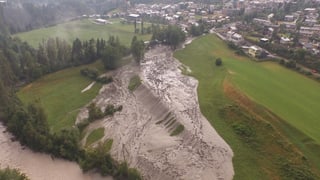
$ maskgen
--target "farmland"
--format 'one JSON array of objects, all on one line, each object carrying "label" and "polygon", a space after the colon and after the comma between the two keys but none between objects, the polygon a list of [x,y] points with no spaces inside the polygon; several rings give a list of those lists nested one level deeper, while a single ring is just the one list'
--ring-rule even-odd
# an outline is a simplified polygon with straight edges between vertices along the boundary
[{"label": "farmland", "polygon": [[[320,123],[317,119],[319,116],[320,84],[297,73],[284,68],[273,62],[267,62],[259,63],[251,61],[249,58],[238,56],[228,48],[226,44],[215,36],[209,35],[198,39],[184,49],[176,52],[174,56],[184,64],[190,67],[192,71],[191,75],[199,80],[198,93],[200,107],[202,112],[231,147],[235,154],[234,161],[235,175],[235,179],[256,179],[285,176],[288,178],[292,172],[283,172],[282,166],[279,166],[279,157],[271,154],[282,154],[290,159],[290,153],[297,154],[296,147],[313,163],[319,173],[320,166],[319,151],[320,138],[319,127]],[[222,59],[223,63],[222,67],[215,66],[215,59],[219,57]],[[305,163],[293,158],[292,160],[304,167]],[[287,147],[287,154],[281,150],[280,146]],[[271,129],[264,129],[270,125]],[[225,90],[231,87],[234,90]],[[293,143],[295,147],[291,147]],[[275,169],[282,169],[278,171]]]},{"label": "farmland", "polygon": [[[96,39],[97,38],[102,38],[107,40],[111,36],[117,36],[122,44],[129,46],[131,42],[133,36],[136,35],[139,39],[148,40],[152,37],[150,34],[146,35],[134,34],[134,28],[133,24],[122,24],[119,19],[115,19],[111,20],[112,24],[96,24],[91,21],[92,20],[85,19],[81,20],[78,20],[46,28],[37,29],[29,32],[20,33],[13,36],[18,37],[24,41],[26,41],[34,47],[37,48],[40,42],[49,38],[54,38],[58,37],[66,40],[70,43],[77,38],[84,40],[88,40],[92,38]],[[145,27],[149,26],[145,22]]]},{"label": "farmland", "polygon": [[97,62],[93,64],[70,68],[47,75],[36,81],[22,88],[18,93],[19,98],[25,103],[31,103],[35,101],[39,101],[47,114],[48,118],[48,122],[51,130],[55,132],[60,130],[64,128],[72,127],[74,125],[77,114],[79,109],[88,103],[97,95],[100,88],[101,88],[101,84],[97,83],[89,90],[85,92],[81,93],[81,91],[85,88],[91,83],[90,79],[80,75],[80,70],[85,67],[95,68],[99,70],[100,73],[103,72],[103,67],[101,61],[97,61]]}]

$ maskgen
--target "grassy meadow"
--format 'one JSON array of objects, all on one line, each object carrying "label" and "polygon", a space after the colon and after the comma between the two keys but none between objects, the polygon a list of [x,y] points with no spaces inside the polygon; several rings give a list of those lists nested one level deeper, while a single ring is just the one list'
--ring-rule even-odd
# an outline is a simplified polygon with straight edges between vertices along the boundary
[{"label": "grassy meadow", "polygon": [[80,74],[80,70],[85,67],[95,68],[99,70],[100,73],[104,71],[103,66],[101,61],[98,61],[93,64],[70,68],[53,73],[45,76],[34,82],[29,84],[21,89],[18,93],[18,97],[25,103],[30,103],[35,101],[39,101],[47,114],[48,118],[48,122],[51,129],[51,131],[57,131],[63,128],[67,128],[73,126],[75,122],[77,114],[79,109],[88,103],[97,95],[100,88],[101,88],[101,84],[97,83],[89,90],[83,93],[80,92],[89,85],[93,81],[85,77]]},{"label": "grassy meadow", "polygon": [[88,136],[86,140],[86,146],[88,146],[97,141],[101,139],[104,135],[104,128],[100,128],[93,130]]},{"label": "grassy meadow", "polygon": [[[311,168],[317,175],[320,170],[320,121],[316,118],[320,116],[320,84],[317,82],[285,68],[273,62],[257,63],[246,57],[237,56],[224,42],[213,35],[208,35],[199,38],[182,50],[178,51],[173,55],[184,64],[190,67],[192,71],[191,75],[199,80],[198,93],[201,111],[231,147],[235,154],[234,159],[235,179],[265,179],[285,177],[295,177],[298,172],[307,172]],[[234,89],[232,92],[237,92],[240,100],[236,103],[226,92],[226,84]],[[282,168],[286,161],[280,157],[285,157],[288,161],[297,163],[293,168]],[[217,57],[222,58],[223,64],[220,68],[214,64]],[[236,104],[245,104],[242,108]],[[304,155],[299,155],[300,150]],[[309,168],[309,161],[312,165]]]},{"label": "grassy meadow", "polygon": [[[50,38],[54,38],[58,37],[66,40],[71,43],[77,38],[84,40],[88,40],[92,38],[96,39],[98,38],[102,38],[106,40],[111,36],[118,36],[121,43],[128,46],[131,44],[132,37],[136,34],[139,39],[148,40],[152,37],[150,34],[143,35],[134,33],[134,24],[121,24],[120,19],[115,19],[109,20],[114,24],[96,24],[91,21],[93,20],[86,19],[78,20],[46,28],[42,28],[38,29],[28,32],[20,33],[13,36],[18,37],[24,41],[26,41],[31,45],[36,48],[37,48],[42,41]],[[145,23],[144,27],[148,27],[148,23]],[[140,24],[137,24],[137,27],[140,28]]]}]

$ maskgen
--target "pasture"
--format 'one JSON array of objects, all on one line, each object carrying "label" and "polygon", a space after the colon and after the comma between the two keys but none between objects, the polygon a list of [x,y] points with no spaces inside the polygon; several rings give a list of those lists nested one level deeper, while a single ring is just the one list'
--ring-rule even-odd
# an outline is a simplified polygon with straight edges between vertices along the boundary
[{"label": "pasture", "polygon": [[97,94],[102,85],[97,83],[89,90],[83,93],[80,92],[89,85],[93,81],[85,77],[80,74],[80,70],[86,67],[92,68],[96,68],[100,73],[104,71],[101,61],[98,61],[93,64],[70,68],[53,73],[45,76],[27,85],[21,89],[18,93],[18,97],[26,104],[36,101],[40,102],[45,111],[47,115],[49,125],[51,129],[50,130],[54,132],[61,130],[63,128],[68,128],[73,126],[75,122],[79,109],[84,106],[92,100]]},{"label": "pasture", "polygon": [[[122,24],[119,19],[114,19],[110,20],[113,24],[97,24],[92,21],[94,20],[85,19],[81,19],[83,20],[79,20],[68,22],[63,24],[59,24],[55,26],[44,28],[42,28],[23,33],[15,34],[14,37],[18,37],[23,40],[27,42],[35,48],[38,48],[39,44],[43,41],[49,38],[54,38],[58,37],[67,40],[70,44],[77,38],[84,40],[89,40],[92,38],[96,39],[101,38],[108,40],[109,36],[115,36],[119,37],[120,42],[126,46],[130,46],[133,36],[136,35],[139,39],[146,40],[150,40],[151,36],[150,34],[143,35],[134,33],[134,24]],[[146,23],[143,25],[146,27],[150,26],[150,24]],[[140,28],[140,24],[137,24],[137,28]]]},{"label": "pasture", "polygon": [[[228,106],[232,106],[234,102],[227,97],[224,90],[225,81],[231,83],[233,87],[247,96],[251,101],[264,108],[265,112],[269,110],[277,116],[277,123],[271,122],[271,119],[265,118],[259,124],[272,123],[276,129],[269,131],[261,131],[261,125],[253,125],[254,123],[248,125],[261,134],[256,137],[259,147],[267,147],[266,142],[270,142],[270,146],[278,148],[277,144],[271,144],[276,142],[264,138],[271,138],[277,134],[283,134],[279,137],[285,141],[291,141],[287,144],[293,144],[301,150],[307,158],[316,165],[319,173],[320,165],[320,160],[318,151],[320,142],[320,121],[316,118],[320,116],[320,93],[320,84],[317,82],[281,66],[274,62],[264,62],[258,63],[250,60],[249,58],[236,55],[233,51],[228,48],[225,42],[212,35],[207,35],[197,39],[184,49],[177,52],[173,55],[184,64],[190,67],[192,71],[191,75],[199,80],[198,93],[200,107],[202,112],[231,147],[235,154],[234,161],[235,175],[235,179],[261,179],[280,176],[281,173],[276,170],[277,166],[269,163],[270,159],[260,155],[266,152],[264,151],[252,148],[252,144],[241,141],[232,128],[236,124],[231,124],[231,120],[225,119],[221,116],[221,110]],[[222,59],[223,65],[220,67],[215,66],[215,59],[219,57]],[[276,162],[275,148],[268,151],[270,158],[274,158]],[[255,120],[255,116],[248,111],[245,115]],[[295,146],[288,149],[294,152]],[[270,135],[267,133],[275,133]]]}]

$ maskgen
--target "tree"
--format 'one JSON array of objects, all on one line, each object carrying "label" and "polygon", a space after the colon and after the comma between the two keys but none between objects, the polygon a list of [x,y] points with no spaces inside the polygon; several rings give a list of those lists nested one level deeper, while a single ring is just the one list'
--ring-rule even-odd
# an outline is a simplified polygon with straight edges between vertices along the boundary
[{"label": "tree", "polygon": [[222,59],[221,58],[217,58],[215,62],[216,66],[221,66],[222,64]]},{"label": "tree", "polygon": [[82,43],[77,37],[77,39],[73,41],[72,52],[72,60],[73,64],[80,64],[82,62],[83,58],[83,50]]},{"label": "tree", "polygon": [[116,69],[117,65],[117,62],[121,59],[121,55],[119,49],[119,48],[114,47],[110,45],[108,45],[103,53],[103,55],[102,60],[105,68],[111,70]]},{"label": "tree", "polygon": [[186,37],[185,38],[185,33],[177,26],[172,26],[170,25],[167,30],[166,35],[166,39],[168,44],[174,49],[176,49],[178,45],[182,42],[184,42]]},{"label": "tree", "polygon": [[294,54],[294,59],[298,60],[299,61],[304,61],[305,59],[306,51],[303,49],[299,49],[295,51]]},{"label": "tree", "polygon": [[145,51],[145,46],[143,41],[141,40],[137,40],[137,38],[138,37],[134,36],[131,43],[131,52],[134,58],[137,63],[141,63],[139,62],[143,59]]}]

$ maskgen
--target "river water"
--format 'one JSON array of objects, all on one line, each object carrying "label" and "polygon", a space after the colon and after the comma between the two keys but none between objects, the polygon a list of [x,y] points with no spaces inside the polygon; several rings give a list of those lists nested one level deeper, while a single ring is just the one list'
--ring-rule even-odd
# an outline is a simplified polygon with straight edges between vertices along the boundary
[{"label": "river water", "polygon": [[29,149],[22,146],[17,142],[12,142],[12,135],[6,131],[6,129],[3,124],[0,123],[0,167],[3,168],[9,167],[12,168],[16,168],[27,175],[31,180],[113,180],[109,177],[101,177],[100,175],[93,173],[86,173],[84,174],[77,163],[68,161],[62,159],[52,158],[50,155],[42,153],[37,153],[33,152]]}]

